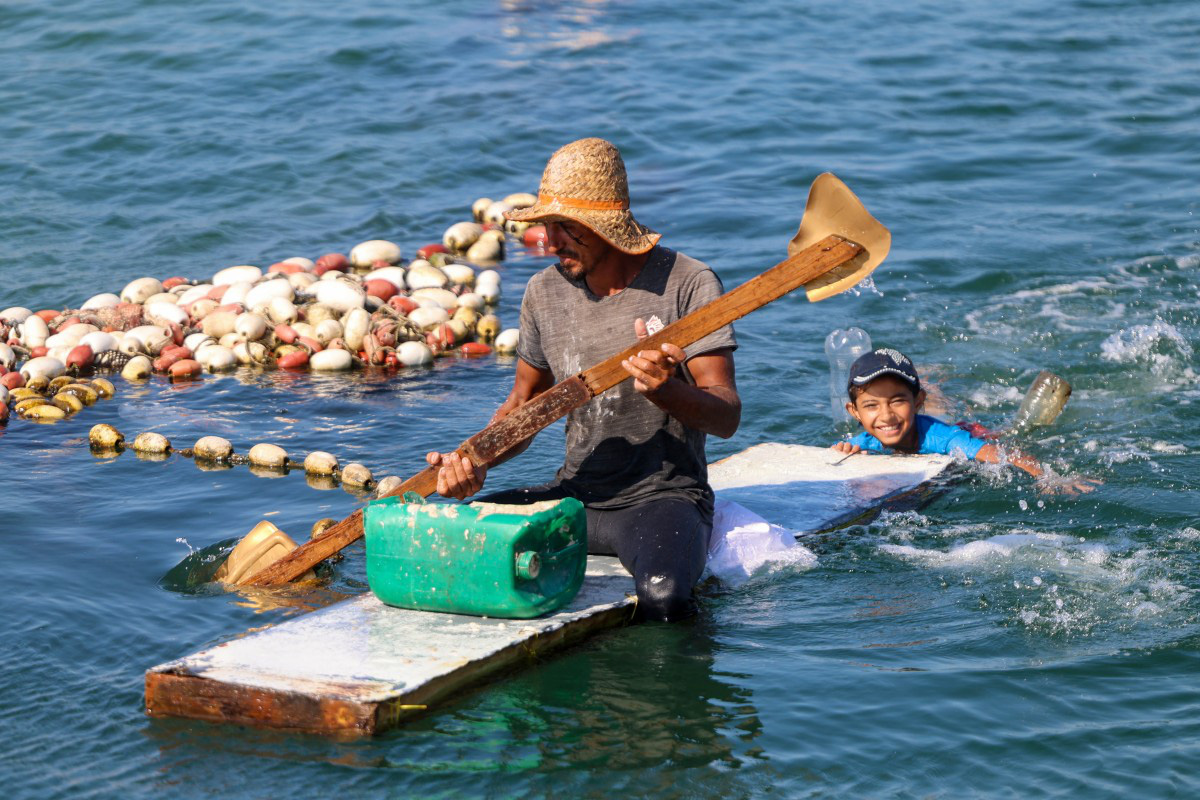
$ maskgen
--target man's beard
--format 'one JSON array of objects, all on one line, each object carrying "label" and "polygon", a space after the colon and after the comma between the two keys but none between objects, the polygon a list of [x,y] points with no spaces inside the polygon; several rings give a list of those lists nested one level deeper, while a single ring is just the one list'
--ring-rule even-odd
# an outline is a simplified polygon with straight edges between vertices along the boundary
[{"label": "man's beard", "polygon": [[[569,277],[575,280],[582,279],[586,274],[587,270],[580,262],[577,255],[572,253],[560,254],[559,266]],[[572,265],[565,264],[562,260],[564,256],[572,261]]]}]

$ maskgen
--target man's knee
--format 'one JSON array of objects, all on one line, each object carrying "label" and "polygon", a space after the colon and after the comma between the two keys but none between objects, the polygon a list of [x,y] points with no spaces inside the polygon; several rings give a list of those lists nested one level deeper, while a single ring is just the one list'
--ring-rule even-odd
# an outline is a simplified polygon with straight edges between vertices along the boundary
[{"label": "man's knee", "polygon": [[639,616],[648,620],[671,622],[694,615],[697,611],[692,591],[692,586],[669,574],[648,574],[640,576],[636,583]]}]

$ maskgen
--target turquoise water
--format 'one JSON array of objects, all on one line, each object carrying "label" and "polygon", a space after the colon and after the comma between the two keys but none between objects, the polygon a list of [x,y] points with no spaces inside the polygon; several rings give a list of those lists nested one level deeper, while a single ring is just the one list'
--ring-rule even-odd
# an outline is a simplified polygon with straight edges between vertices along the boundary
[{"label": "turquoise water", "polygon": [[[485,423],[511,382],[512,363],[443,361],[429,372],[330,378],[239,374],[185,386],[118,384],[118,396],[52,427],[13,421],[0,434],[5,509],[0,524],[0,743],[9,797],[541,796],[780,797],[1194,797],[1200,788],[1200,555],[1197,335],[1200,16],[1188,1],[725,3],[548,2],[266,5],[118,1],[0,4],[1,305],[63,306],[144,275],[205,277],[225,266],[347,250],[361,239],[391,238],[410,254],[464,216],[474,198],[533,190],[549,152],[580,135],[608,136],[624,150],[639,218],[736,285],[779,260],[798,222],[808,183],[822,170],[838,172],[894,234],[894,250],[869,291],[812,306],[789,297],[739,324],[738,376],[746,413],[736,438],[709,444],[712,459],[764,441],[831,442],[822,339],[830,329],[856,324],[938,376],[959,417],[1002,425],[1039,369],[1058,371],[1076,387],[1063,417],[1024,445],[1063,473],[1099,476],[1105,485],[1089,497],[1042,496],[1024,475],[978,467],[927,506],[816,539],[817,568],[781,570],[706,596],[696,621],[618,631],[469,695],[400,731],[354,743],[143,717],[144,669],[295,612],[254,608],[229,594],[169,592],[158,581],[190,551],[245,532],[262,517],[301,537],[315,518],[348,514],[359,500],[341,490],[315,491],[297,474],[271,481],[241,470],[202,472],[186,460],[95,459],[85,444],[89,426],[109,421],[130,435],[154,427],[181,444],[206,433],[227,436],[243,451],[260,440],[366,462],[378,475],[412,473],[426,449],[453,445]],[[490,477],[496,487],[545,478],[561,457],[560,430]],[[514,325],[523,282],[547,261],[516,249],[504,270],[503,320]],[[363,589],[362,549],[354,549],[323,594],[294,602],[314,604]]]}]

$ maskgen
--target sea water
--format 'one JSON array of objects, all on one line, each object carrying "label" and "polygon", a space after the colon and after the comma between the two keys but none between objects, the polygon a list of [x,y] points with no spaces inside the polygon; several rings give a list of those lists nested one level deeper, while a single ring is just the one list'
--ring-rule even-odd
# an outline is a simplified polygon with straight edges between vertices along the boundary
[{"label": "sea water", "polygon": [[[154,429],[185,445],[206,434],[228,436],[242,453],[260,440],[364,462],[379,475],[414,473],[428,449],[451,447],[486,423],[514,377],[511,360],[451,360],[393,375],[235,374],[182,385],[117,383],[118,395],[53,426],[13,420],[0,434],[4,507],[0,520],[0,752],[6,797],[519,797],[540,795],[694,797],[1193,797],[1200,789],[1200,555],[1200,382],[1197,375],[1200,17],[1186,0],[1037,2],[643,3],[591,0],[373,4],[96,1],[0,4],[0,305],[64,306],[145,275],[206,277],[222,267],[347,250],[366,238],[394,239],[409,255],[466,215],[474,198],[535,190],[547,155],[570,139],[599,134],[619,144],[629,167],[635,214],[674,247],[712,264],[731,288],[784,258],[814,176],[834,170],[893,233],[893,252],[873,277],[877,292],[849,293],[813,306],[790,296],[738,323],[737,377],[745,411],[736,437],[708,442],[711,459],[766,441],[831,443],[824,335],[853,325],[910,356],[950,399],[953,418],[1003,425],[1040,369],[1058,372],[1075,388],[1061,418],[1022,443],[1057,471],[1104,480],[1086,497],[1045,495],[1020,471],[976,465],[927,505],[809,540],[817,565],[767,571],[739,588],[707,588],[695,621],[618,630],[468,694],[408,726],[370,741],[346,742],[143,716],[141,688],[145,668],[364,589],[361,547],[351,548],[320,593],[289,593],[269,604],[166,577],[193,548],[210,560],[262,518],[301,538],[315,519],[351,513],[359,497],[310,487],[299,473],[272,480],[238,469],[203,472],[188,460],[95,459],[85,445],[89,426],[107,421],[129,434]],[[488,478],[496,488],[546,480],[562,457],[561,425]],[[502,320],[513,326],[525,281],[549,261],[515,246],[503,269]]]}]

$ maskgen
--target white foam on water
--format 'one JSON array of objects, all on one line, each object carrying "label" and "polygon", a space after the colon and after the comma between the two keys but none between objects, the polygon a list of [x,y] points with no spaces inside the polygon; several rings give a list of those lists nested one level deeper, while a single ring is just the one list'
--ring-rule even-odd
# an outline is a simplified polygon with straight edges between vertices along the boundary
[{"label": "white foam on water", "polygon": [[1161,319],[1156,319],[1152,323],[1136,325],[1113,333],[1100,344],[1100,356],[1106,360],[1121,363],[1133,363],[1144,362],[1149,364],[1154,374],[1163,375],[1177,366],[1185,366],[1193,351],[1191,346],[1175,326]]},{"label": "white foam on water", "polygon": [[[981,540],[972,541],[956,545],[947,550],[923,549],[910,545],[880,544],[879,550],[912,561],[929,565],[953,564],[958,565],[972,564],[996,558],[1014,558],[1024,547],[1058,553],[1065,550],[1081,547],[1077,541],[1061,535],[1045,533],[1011,533],[997,535]],[[1079,551],[1089,563],[1101,563],[1108,554],[1103,545],[1095,545]]]},{"label": "white foam on water", "polygon": [[1105,280],[1098,278],[1089,278],[1067,283],[1026,290],[1020,290],[1012,293],[1007,297],[1016,300],[1073,294],[1105,292],[1111,293],[1113,286]]},{"label": "white foam on water", "polygon": [[982,384],[973,389],[969,394],[968,399],[973,408],[979,410],[985,410],[1000,406],[1018,404],[1023,398],[1023,392],[1015,386],[1002,386],[995,384]]},{"label": "white foam on water", "polygon": [[[1132,547],[1126,541],[1092,541],[1056,533],[1022,528],[977,538],[960,537],[947,548],[892,542],[878,544],[879,552],[921,568],[936,571],[950,570],[961,573],[961,583],[978,596],[978,607],[1002,614],[1011,623],[1045,634],[1089,635],[1102,626],[1123,629],[1149,624],[1157,626],[1175,624],[1195,592],[1172,579],[1171,553],[1159,547]],[[1191,548],[1200,531],[1187,527],[1174,537],[1180,548]],[[976,535],[983,526],[972,526]]]}]

